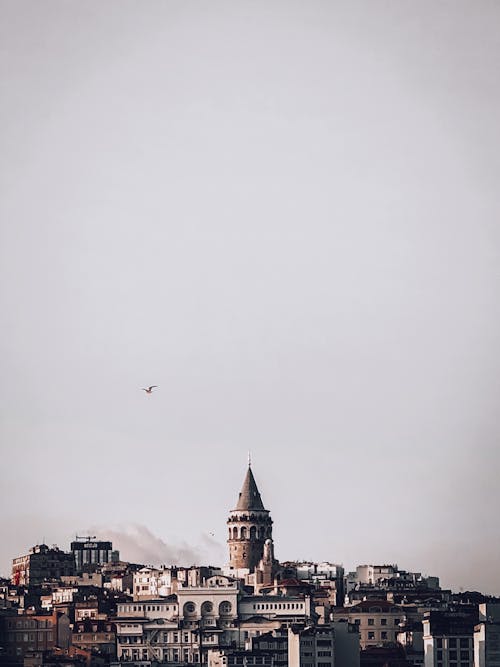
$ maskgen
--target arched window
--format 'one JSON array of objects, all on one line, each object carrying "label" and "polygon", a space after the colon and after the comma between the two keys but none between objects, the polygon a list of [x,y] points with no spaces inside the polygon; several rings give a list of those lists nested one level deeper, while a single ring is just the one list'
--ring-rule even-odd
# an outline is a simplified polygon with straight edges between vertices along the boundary
[{"label": "arched window", "polygon": [[202,616],[210,615],[213,611],[213,606],[212,602],[208,601],[204,601],[201,607],[201,612]]},{"label": "arched window", "polygon": [[256,534],[257,530],[255,526],[251,526],[250,529],[250,539],[253,540],[256,538]]},{"label": "arched window", "polygon": [[238,537],[238,528],[235,526],[233,529],[233,539],[237,539]]},{"label": "arched window", "polygon": [[231,613],[232,607],[231,603],[228,601],[224,601],[220,603],[219,608],[219,614],[222,615],[227,615]]},{"label": "arched window", "polygon": [[246,527],[242,527],[241,530],[241,539],[246,539],[247,535],[247,531]]},{"label": "arched window", "polygon": [[189,601],[184,604],[183,610],[184,616],[188,616],[194,614],[196,610],[196,607],[194,603],[190,601]]},{"label": "arched window", "polygon": [[265,529],[264,527],[260,527],[259,534],[259,538],[261,539],[265,539]]}]

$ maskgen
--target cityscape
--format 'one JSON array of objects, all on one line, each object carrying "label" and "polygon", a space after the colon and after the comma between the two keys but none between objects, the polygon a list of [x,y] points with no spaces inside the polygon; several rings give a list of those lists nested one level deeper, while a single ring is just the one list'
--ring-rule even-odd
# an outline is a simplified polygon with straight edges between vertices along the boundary
[{"label": "cityscape", "polygon": [[93,536],[77,536],[68,550],[55,545],[36,544],[25,554],[13,558],[11,578],[0,581],[0,664],[10,667],[97,665],[151,667],[163,666],[252,667],[494,667],[500,666],[500,599],[477,592],[458,592],[441,588],[439,577],[406,571],[395,564],[361,564],[349,572],[339,563],[278,561],[274,555],[273,520],[264,503],[249,461],[239,495],[227,518],[227,565],[195,564],[187,567],[126,562],[110,541],[98,540]]},{"label": "cityscape", "polygon": [[0,0],[0,667],[500,667],[500,351],[500,0]]}]

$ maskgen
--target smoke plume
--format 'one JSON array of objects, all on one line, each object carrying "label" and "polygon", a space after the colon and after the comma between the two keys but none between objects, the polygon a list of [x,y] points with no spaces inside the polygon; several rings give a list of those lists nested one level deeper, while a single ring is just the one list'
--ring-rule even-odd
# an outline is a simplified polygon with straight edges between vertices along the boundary
[{"label": "smoke plume", "polygon": [[185,566],[207,564],[220,564],[223,558],[223,547],[209,535],[204,534],[200,535],[200,544],[193,546],[183,541],[175,543],[169,543],[151,532],[147,527],[141,524],[123,524],[110,527],[95,526],[82,534],[94,535],[99,539],[112,541],[114,549],[118,549],[122,560],[156,566],[163,564]]}]

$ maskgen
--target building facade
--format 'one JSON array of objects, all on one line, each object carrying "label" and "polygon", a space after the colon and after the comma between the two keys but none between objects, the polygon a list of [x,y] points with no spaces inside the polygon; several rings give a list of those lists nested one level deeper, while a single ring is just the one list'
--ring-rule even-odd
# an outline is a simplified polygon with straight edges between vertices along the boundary
[{"label": "building facade", "polygon": [[58,580],[63,576],[71,576],[75,574],[75,563],[73,553],[67,553],[54,546],[51,548],[44,544],[33,546],[27,554],[13,559],[11,581],[15,586],[27,586],[40,584],[46,581]]},{"label": "building facade", "polygon": [[[112,543],[109,541],[97,541],[93,538],[89,537],[82,538],[78,538],[70,544],[71,552],[74,556],[76,572],[79,574],[85,571],[93,570],[96,566],[106,564],[112,561],[113,556]],[[116,560],[118,560],[118,555],[116,552]]]},{"label": "building facade", "polygon": [[424,662],[425,667],[474,667],[474,642],[473,638],[475,622],[472,615],[455,611],[430,611],[424,614],[423,624]]},{"label": "building facade", "polygon": [[71,643],[70,621],[67,615],[55,611],[50,614],[41,614],[25,613],[2,618],[5,654],[14,661],[21,661],[27,653],[38,651],[50,651],[57,647],[65,649],[69,647]]}]

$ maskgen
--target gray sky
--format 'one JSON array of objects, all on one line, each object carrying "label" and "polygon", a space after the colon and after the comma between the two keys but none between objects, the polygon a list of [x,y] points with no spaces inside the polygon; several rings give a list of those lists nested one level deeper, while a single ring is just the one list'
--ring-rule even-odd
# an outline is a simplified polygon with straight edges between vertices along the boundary
[{"label": "gray sky", "polygon": [[[443,584],[500,593],[499,477],[499,304],[500,4],[492,1],[236,2],[2,0],[0,4],[1,129],[0,264],[1,428],[2,450],[0,573],[8,574],[11,559],[43,539],[67,548],[74,532],[89,530],[112,536],[125,558],[196,558],[224,562],[227,512],[234,506],[251,448],[257,482],[274,519],[277,558],[332,560],[351,568],[358,563],[387,561],[441,577]],[[161,386],[150,398],[138,389],[150,383]]]}]

